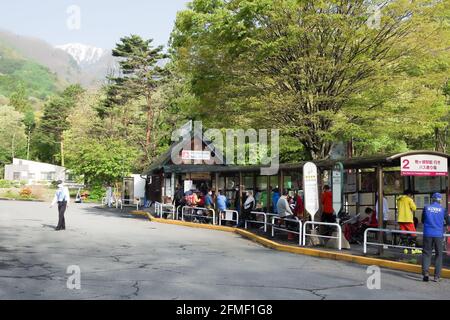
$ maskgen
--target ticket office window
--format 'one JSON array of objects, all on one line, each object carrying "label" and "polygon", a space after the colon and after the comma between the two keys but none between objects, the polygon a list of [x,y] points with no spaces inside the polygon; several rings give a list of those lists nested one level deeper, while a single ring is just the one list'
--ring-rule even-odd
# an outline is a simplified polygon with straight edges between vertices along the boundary
[{"label": "ticket office window", "polygon": [[256,186],[257,192],[255,196],[255,200],[257,201],[257,205],[262,208],[262,210],[266,211],[267,210],[268,198],[268,181],[267,176],[257,176],[256,179]]},{"label": "ticket office window", "polygon": [[219,189],[223,191],[225,195],[230,202],[232,210],[233,209],[235,209],[235,204],[238,192],[236,189],[239,188],[239,177],[235,175],[233,175],[229,176],[219,177]]},{"label": "ticket office window", "polygon": [[253,174],[249,175],[248,174],[243,176],[243,191],[251,191],[254,193],[255,193],[254,178]]},{"label": "ticket office window", "polygon": [[293,171],[291,172],[287,172],[284,174],[283,181],[283,186],[284,190],[289,190],[289,194],[292,198],[298,191],[302,196],[302,176],[299,172]]},{"label": "ticket office window", "polygon": [[445,177],[438,177],[440,176],[432,177],[424,177],[416,176],[418,177],[414,177],[414,191],[421,194],[425,193],[429,193],[431,194],[436,192],[445,193],[445,192],[447,188],[446,181]]}]

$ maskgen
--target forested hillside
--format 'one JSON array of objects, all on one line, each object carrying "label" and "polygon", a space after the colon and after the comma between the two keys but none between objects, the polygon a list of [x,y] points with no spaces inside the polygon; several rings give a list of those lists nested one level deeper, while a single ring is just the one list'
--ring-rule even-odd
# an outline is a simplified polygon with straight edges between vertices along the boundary
[{"label": "forested hillside", "polygon": [[23,85],[27,91],[28,96],[43,100],[50,95],[55,93],[58,89],[62,87],[56,75],[52,73],[49,69],[31,60],[24,58],[20,53],[0,42],[0,96],[8,97],[17,90],[19,85]]}]

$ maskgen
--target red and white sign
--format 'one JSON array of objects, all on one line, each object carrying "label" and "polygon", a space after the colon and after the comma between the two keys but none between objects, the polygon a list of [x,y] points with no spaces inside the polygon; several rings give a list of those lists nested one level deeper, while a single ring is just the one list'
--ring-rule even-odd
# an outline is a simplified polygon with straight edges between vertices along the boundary
[{"label": "red and white sign", "polygon": [[182,160],[210,160],[211,156],[211,152],[207,151],[201,151],[187,150],[183,150],[182,153]]},{"label": "red and white sign", "polygon": [[402,176],[448,176],[448,159],[443,157],[431,155],[412,155],[412,156],[401,157],[401,172]]}]

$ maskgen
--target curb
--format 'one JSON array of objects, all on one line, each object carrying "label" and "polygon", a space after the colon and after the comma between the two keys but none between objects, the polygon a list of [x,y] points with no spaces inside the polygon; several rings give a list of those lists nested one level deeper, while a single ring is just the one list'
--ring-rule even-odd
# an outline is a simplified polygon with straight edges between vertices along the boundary
[{"label": "curb", "polygon": [[[413,273],[422,274],[422,270],[421,266],[407,263],[386,260],[375,258],[354,255],[342,253],[325,251],[316,249],[293,246],[280,244],[245,230],[231,227],[210,225],[186,222],[175,220],[168,220],[152,217],[149,213],[141,211],[131,211],[131,214],[147,217],[151,222],[153,222],[190,227],[236,233],[247,239],[260,244],[264,246],[275,250],[297,254],[348,262],[364,265],[373,265],[390,269]],[[450,269],[443,269],[442,272],[441,277],[450,279]],[[435,272],[432,266],[429,271],[431,275]]]},{"label": "curb", "polygon": [[42,203],[47,201],[36,199],[21,199],[5,198],[0,198],[0,201],[8,201],[25,202],[38,202]]}]

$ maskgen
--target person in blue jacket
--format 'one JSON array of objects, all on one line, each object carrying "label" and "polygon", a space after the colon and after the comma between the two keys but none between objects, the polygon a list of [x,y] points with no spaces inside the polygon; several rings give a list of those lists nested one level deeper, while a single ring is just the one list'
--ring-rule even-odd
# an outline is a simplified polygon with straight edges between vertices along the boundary
[{"label": "person in blue jacket", "polygon": [[277,186],[272,192],[272,207],[273,213],[278,214],[277,204],[279,199],[280,199],[280,192]]},{"label": "person in blue jacket", "polygon": [[435,272],[434,279],[436,282],[440,281],[440,277],[442,268],[444,234],[444,223],[450,224],[450,218],[443,206],[441,204],[442,196],[439,192],[432,195],[432,204],[427,206],[423,209],[422,220],[424,227],[422,267],[423,277],[423,281],[428,282],[429,280],[429,268],[431,264],[432,252],[434,247],[436,256],[435,257]]}]

